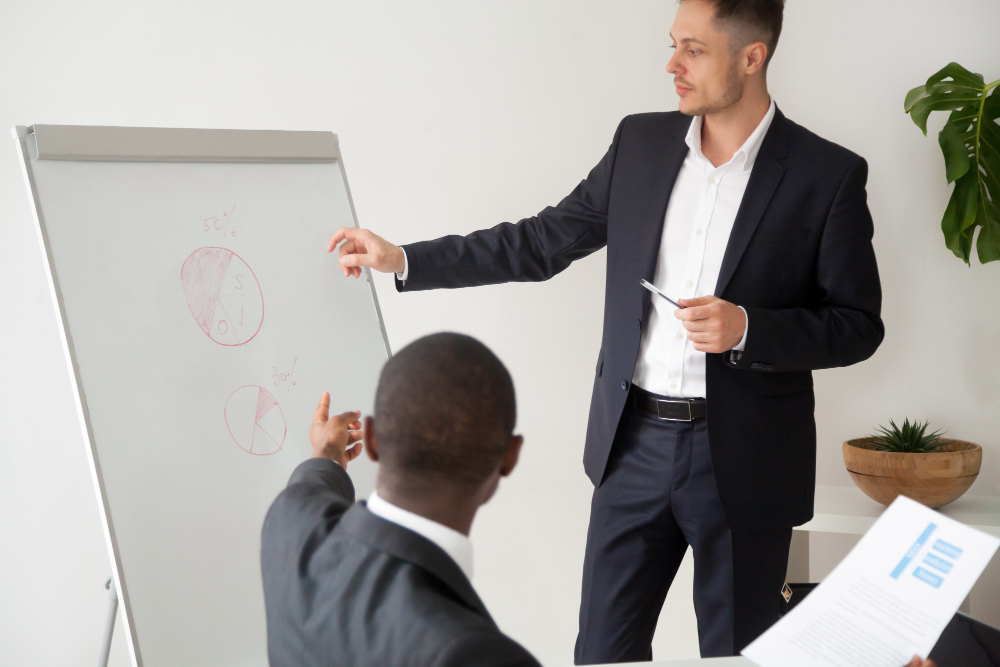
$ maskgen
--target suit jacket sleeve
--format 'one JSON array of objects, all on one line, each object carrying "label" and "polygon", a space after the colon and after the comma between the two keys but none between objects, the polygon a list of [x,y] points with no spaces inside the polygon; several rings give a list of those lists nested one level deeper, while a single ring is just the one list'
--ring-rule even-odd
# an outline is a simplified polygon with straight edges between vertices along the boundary
[{"label": "suit jacket sleeve", "polygon": [[627,118],[620,123],[608,152],[579,185],[555,207],[547,207],[536,216],[513,223],[502,223],[490,229],[477,231],[465,236],[449,236],[403,246],[406,253],[409,271],[405,283],[396,278],[397,291],[404,291],[464,287],[511,282],[544,281],[564,270],[575,260],[586,256],[605,246],[607,241],[607,220],[612,176],[621,134]]},{"label": "suit jacket sleeve", "polygon": [[298,568],[308,565],[312,554],[354,502],[354,487],[346,471],[337,464],[327,459],[318,458],[305,460],[293,472],[287,486],[274,501],[265,518],[262,536],[262,572],[268,616],[272,615],[272,604],[275,609],[284,608],[291,604],[288,598],[292,595],[298,578]]},{"label": "suit jacket sleeve", "polygon": [[876,260],[872,244],[873,224],[866,198],[867,163],[859,158],[847,171],[831,207],[820,242],[816,262],[816,306],[807,308],[769,309],[746,306],[748,330],[744,352],[737,362],[728,352],[726,358],[731,366],[763,371],[798,371],[847,366],[869,358],[884,339],[884,326],[880,317],[881,291]]},{"label": "suit jacket sleeve", "polygon": [[495,632],[466,635],[456,640],[447,646],[433,663],[433,667],[465,667],[472,665],[483,667],[541,667],[536,659],[526,650],[518,644],[498,631]]}]

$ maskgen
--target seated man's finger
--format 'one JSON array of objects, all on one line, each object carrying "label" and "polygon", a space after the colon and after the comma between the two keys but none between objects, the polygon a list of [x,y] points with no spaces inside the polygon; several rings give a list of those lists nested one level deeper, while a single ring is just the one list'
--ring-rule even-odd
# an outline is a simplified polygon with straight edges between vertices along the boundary
[{"label": "seated man's finger", "polygon": [[329,392],[324,392],[321,397],[319,404],[314,414],[314,423],[327,421],[328,417],[330,402],[330,396]]},{"label": "seated man's finger", "polygon": [[344,452],[344,457],[346,462],[352,461],[359,456],[363,449],[363,445],[360,441],[352,447]]},{"label": "seated man's finger", "polygon": [[333,418],[337,423],[337,424],[345,427],[349,427],[349,425],[357,421],[360,416],[360,410],[352,410],[338,415]]}]

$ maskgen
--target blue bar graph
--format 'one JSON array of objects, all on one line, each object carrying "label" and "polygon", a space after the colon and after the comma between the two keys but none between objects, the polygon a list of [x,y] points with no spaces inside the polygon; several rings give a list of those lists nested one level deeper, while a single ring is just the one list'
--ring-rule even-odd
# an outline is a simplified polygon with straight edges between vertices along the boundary
[{"label": "blue bar graph", "polygon": [[931,548],[953,559],[958,559],[962,553],[962,549],[939,539],[937,539]]},{"label": "blue bar graph", "polygon": [[941,583],[943,582],[943,578],[919,566],[913,571],[913,576],[936,588],[940,587]]},{"label": "blue bar graph", "polygon": [[945,574],[948,574],[953,566],[953,563],[932,553],[928,552],[923,559],[923,563]]},{"label": "blue bar graph", "polygon": [[[930,523],[916,541],[910,548],[896,567],[891,574],[891,578],[897,579],[907,566],[919,552],[937,526],[935,523]],[[939,539],[937,543],[942,543]]]}]

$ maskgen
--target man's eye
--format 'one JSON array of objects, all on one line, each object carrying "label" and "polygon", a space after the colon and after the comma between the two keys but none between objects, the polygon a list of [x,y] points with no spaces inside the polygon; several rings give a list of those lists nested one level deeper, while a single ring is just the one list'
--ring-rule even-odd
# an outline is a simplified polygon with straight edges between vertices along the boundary
[{"label": "man's eye", "polygon": [[693,50],[689,50],[689,54],[693,56],[696,56],[700,54],[700,51]]}]

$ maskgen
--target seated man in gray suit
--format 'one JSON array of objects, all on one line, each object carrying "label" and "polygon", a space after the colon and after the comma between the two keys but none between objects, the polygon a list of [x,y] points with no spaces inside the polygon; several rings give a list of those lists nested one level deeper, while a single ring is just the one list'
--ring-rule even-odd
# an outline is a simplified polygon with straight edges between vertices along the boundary
[{"label": "seated man in gray suit", "polygon": [[[262,541],[262,569],[266,606],[269,657],[272,667],[341,666],[539,666],[531,655],[499,630],[471,585],[472,549],[468,536],[477,509],[491,498],[501,478],[510,474],[518,459],[522,438],[514,435],[515,401],[512,380],[502,362],[486,346],[467,336],[445,333],[419,339],[396,354],[383,368],[376,393],[374,418],[365,418],[363,428],[357,410],[328,418],[329,394],[324,392],[310,429],[313,457],[299,465],[265,517]],[[365,503],[354,504],[354,487],[344,468],[362,450],[362,438],[370,459],[380,462],[374,492]]]}]

